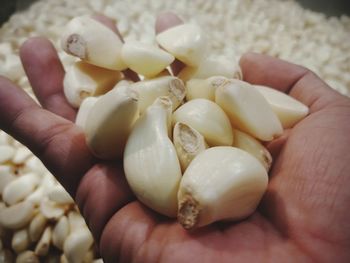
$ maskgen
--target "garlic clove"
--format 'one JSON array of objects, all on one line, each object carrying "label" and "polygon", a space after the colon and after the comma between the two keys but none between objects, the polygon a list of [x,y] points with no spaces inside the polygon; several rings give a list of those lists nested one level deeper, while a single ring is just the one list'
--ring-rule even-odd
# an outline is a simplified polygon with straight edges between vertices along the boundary
[{"label": "garlic clove", "polygon": [[18,165],[22,164],[23,163],[31,156],[32,156],[32,152],[26,147],[24,146],[17,148],[16,152],[11,161],[15,164]]},{"label": "garlic clove", "polygon": [[8,207],[6,207],[0,208],[0,225],[10,229],[18,229],[25,226],[30,222],[34,215],[34,212],[35,208],[33,203],[26,201],[24,201]]},{"label": "garlic clove", "polygon": [[31,222],[30,222],[28,231],[29,233],[29,237],[32,242],[34,242],[38,241],[47,225],[48,221],[46,217],[45,217],[40,213],[39,213],[35,215]]},{"label": "garlic clove", "polygon": [[265,99],[253,86],[248,83],[238,80],[231,79],[226,83],[216,89],[215,101],[225,112],[230,119],[233,126],[245,132],[262,141],[270,141],[281,135],[283,131],[281,123]]},{"label": "garlic clove", "polygon": [[262,197],[267,187],[268,180],[268,176],[265,169],[258,160],[248,153],[237,148],[225,146],[209,148],[195,157],[183,175],[179,189],[178,196],[179,203],[178,220],[186,229],[191,229],[207,225],[216,221],[227,220],[237,220],[245,218],[254,212]]},{"label": "garlic clove", "polygon": [[160,33],[155,37],[159,45],[179,60],[186,64],[190,66],[198,66],[201,62],[205,54],[207,46],[207,42],[203,33],[199,26],[194,24],[182,24],[170,28]]},{"label": "garlic clove", "polygon": [[90,111],[89,118],[86,120],[85,131],[87,143],[94,155],[100,158],[109,160],[111,159],[120,158],[123,154],[124,147],[128,136],[138,116],[138,94],[128,86],[124,86],[113,90],[112,90],[99,98]]},{"label": "garlic clove", "polygon": [[71,211],[68,213],[68,217],[69,229],[73,230],[74,229],[78,229],[84,227],[86,227],[86,223],[84,219],[81,215],[81,214],[76,211]]},{"label": "garlic clove", "polygon": [[52,241],[53,245],[57,247],[58,249],[63,250],[63,246],[64,242],[68,236],[70,231],[69,221],[68,220],[66,216],[62,216],[58,221],[54,227],[53,229],[52,236]]},{"label": "garlic clove", "polygon": [[204,99],[194,99],[184,104],[175,111],[172,118],[173,124],[180,122],[189,125],[203,135],[205,139],[209,146],[232,145],[233,141],[233,134],[232,129],[229,118],[227,117],[225,113],[218,105],[211,101]]},{"label": "garlic clove", "polygon": [[66,208],[57,204],[54,202],[53,202],[46,197],[45,197],[41,200],[40,204],[39,209],[43,216],[44,216],[48,219],[58,220],[65,212],[66,210]]},{"label": "garlic clove", "polygon": [[28,248],[30,243],[28,234],[27,229],[21,229],[16,231],[15,231],[12,238],[11,243],[12,248],[17,254],[27,249]]},{"label": "garlic clove", "polygon": [[0,165],[0,193],[2,196],[3,192],[3,191],[7,185],[16,179],[16,176],[14,175],[12,167],[9,165]]},{"label": "garlic clove", "polygon": [[122,48],[121,53],[122,58],[128,67],[137,73],[149,78],[157,75],[161,72],[174,61],[175,57],[163,50],[157,47],[152,45],[134,41],[130,41],[123,44]]},{"label": "garlic clove", "polygon": [[16,152],[15,148],[9,145],[0,145],[0,164],[2,164],[12,159]]},{"label": "garlic clove", "polygon": [[89,250],[93,243],[93,238],[91,234],[87,228],[82,228],[78,230],[80,231],[74,231],[70,233],[64,242],[63,249],[64,254],[68,261],[68,262],[75,263],[83,262],[83,260],[86,254]]},{"label": "garlic clove", "polygon": [[173,142],[181,165],[182,171],[185,171],[188,166],[193,159],[200,153],[204,151],[208,147],[205,141],[203,136],[197,131],[188,125],[183,123],[177,122],[174,127],[173,136]]},{"label": "garlic clove", "polygon": [[164,215],[175,218],[177,210],[177,191],[181,176],[181,169],[175,148],[168,136],[169,134],[169,128],[168,124],[171,117],[171,102],[169,98],[165,97],[160,97],[155,101],[137,121],[129,137],[125,148],[124,157],[124,169],[127,181],[132,190],[139,200],[147,206]]},{"label": "garlic clove", "polygon": [[145,112],[148,107],[159,97],[163,96],[167,96],[172,100],[173,110],[177,108],[183,100],[185,96],[185,87],[183,82],[179,78],[171,76],[164,76],[166,77],[161,77],[148,80],[144,80],[139,82],[134,83],[130,86],[139,94],[139,109],[141,116]]},{"label": "garlic clove", "polygon": [[226,77],[218,76],[214,76],[206,79],[190,79],[190,80],[186,82],[186,99],[187,101],[200,98],[206,99],[215,102],[215,93],[216,89],[228,80]]},{"label": "garlic clove", "polygon": [[11,182],[7,184],[3,191],[2,196],[3,199],[6,204],[11,205],[15,204],[25,199],[28,195],[32,193],[39,183],[39,179],[36,174],[32,173],[28,173],[17,178]]},{"label": "garlic clove", "polygon": [[68,68],[63,81],[64,93],[67,100],[73,107],[78,108],[81,104],[84,99],[91,96],[97,96],[105,93],[112,89],[115,85],[123,76],[119,71],[116,71],[102,68],[80,61],[78,61],[72,65]]},{"label": "garlic clove", "polygon": [[49,199],[59,205],[75,204],[74,203],[74,201],[67,191],[60,185],[59,184],[57,185],[51,189],[49,191],[47,195]]},{"label": "garlic clove", "polygon": [[274,89],[264,86],[259,85],[255,85],[255,88],[262,94],[269,104],[279,119],[284,129],[285,128],[289,128],[293,127],[296,123],[305,117],[309,112],[309,108],[305,105],[298,101],[292,97],[284,93]]},{"label": "garlic clove", "polygon": [[257,140],[253,137],[248,134],[247,134],[236,129],[234,131],[234,135],[235,139],[234,142],[232,146],[239,148],[249,153],[258,159],[265,168],[268,172],[270,168],[272,163],[272,157],[268,150]]},{"label": "garlic clove", "polygon": [[33,251],[27,250],[26,250],[17,255],[16,262],[17,263],[40,263],[39,259],[35,254]]},{"label": "garlic clove", "polygon": [[86,97],[82,102],[77,113],[75,124],[79,126],[84,129],[85,127],[86,122],[89,116],[90,111],[93,106],[94,106],[98,99],[98,97]]},{"label": "garlic clove", "polygon": [[50,245],[51,244],[52,230],[51,226],[47,226],[42,235],[39,241],[36,246],[34,251],[37,256],[42,257],[47,255],[49,251]]},{"label": "garlic clove", "polygon": [[209,58],[204,58],[202,62],[200,63],[198,67],[191,67],[189,66],[185,67],[179,72],[178,77],[183,80],[186,81],[193,78],[200,79],[204,79],[215,76],[220,76],[233,79],[237,79],[241,80],[243,78],[241,69],[239,65],[234,61],[229,60],[226,58],[217,57],[219,58],[207,57]]},{"label": "garlic clove", "polygon": [[123,43],[113,31],[94,19],[88,16],[80,16],[72,19],[66,26],[61,38],[61,45],[64,51],[94,65],[113,70],[123,70],[127,68],[121,57],[121,50]]}]

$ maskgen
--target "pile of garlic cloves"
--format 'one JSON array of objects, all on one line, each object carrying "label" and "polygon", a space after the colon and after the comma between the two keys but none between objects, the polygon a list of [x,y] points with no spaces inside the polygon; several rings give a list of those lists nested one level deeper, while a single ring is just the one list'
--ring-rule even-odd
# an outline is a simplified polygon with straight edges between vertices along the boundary
[{"label": "pile of garlic cloves", "polygon": [[[200,27],[194,24],[182,24],[166,30],[156,36],[157,46],[134,41],[123,43],[114,33],[88,16],[74,18],[68,25],[61,39],[63,50],[81,59],[68,69],[64,82],[65,95],[73,107],[79,108],[76,124],[84,129],[88,146],[97,157],[106,160],[115,160],[123,158],[125,175],[130,187],[138,199],[148,207],[161,214],[177,219],[185,229],[193,229],[221,220],[237,220],[245,218],[255,211],[268,186],[268,172],[272,163],[272,157],[262,143],[273,140],[282,134],[284,128],[290,128],[308,114],[308,108],[288,95],[267,87],[252,85],[242,80],[242,73],[238,64],[221,58],[207,57],[207,41]],[[172,75],[170,65],[176,59],[186,65],[176,77]],[[134,82],[126,78],[122,71],[128,68],[137,73],[141,80]]]}]

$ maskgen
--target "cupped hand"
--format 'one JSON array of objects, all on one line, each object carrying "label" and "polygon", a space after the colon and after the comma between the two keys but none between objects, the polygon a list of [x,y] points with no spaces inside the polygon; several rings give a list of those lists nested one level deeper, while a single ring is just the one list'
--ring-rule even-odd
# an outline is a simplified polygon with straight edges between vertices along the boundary
[{"label": "cupped hand", "polygon": [[[42,38],[32,38],[21,47],[21,58],[28,77],[41,106],[36,103],[23,91],[5,78],[0,78],[0,128],[13,136],[32,150],[43,162],[75,199],[99,246],[101,255],[106,262],[187,262],[350,262],[350,190],[350,121],[350,100],[331,89],[313,73],[305,68],[266,56],[250,53],[243,56],[240,61],[245,81],[255,84],[266,85],[287,93],[310,107],[310,114],[292,129],[285,132],[283,136],[267,145],[274,157],[268,189],[257,211],[246,219],[235,223],[218,223],[190,232],[183,229],[175,220],[160,216],[138,202],[130,190],[123,174],[122,161],[104,162],[93,157],[86,144],[83,131],[73,123],[77,112],[65,101],[62,86],[64,71],[56,52],[50,42]],[[163,14],[157,22],[167,27],[177,23],[172,14]],[[110,20],[99,17],[100,21],[115,30]]]}]

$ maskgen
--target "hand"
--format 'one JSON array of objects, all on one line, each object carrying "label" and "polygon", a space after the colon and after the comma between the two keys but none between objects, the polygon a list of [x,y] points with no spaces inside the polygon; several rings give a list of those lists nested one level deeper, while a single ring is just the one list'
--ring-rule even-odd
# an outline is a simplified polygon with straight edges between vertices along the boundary
[{"label": "hand", "polygon": [[35,38],[27,41],[21,48],[21,56],[26,72],[42,108],[35,103],[26,93],[4,78],[0,78],[0,127],[31,149],[43,162],[75,199],[100,248],[100,253],[106,262],[280,262],[350,262],[350,194],[349,190],[350,182],[350,100],[334,91],[315,75],[305,68],[263,55],[245,54],[240,62],[245,80],[251,83],[265,85],[278,89],[289,94],[310,107],[310,114],[280,138],[268,145],[274,156],[268,189],[257,211],[247,219],[236,223],[217,223],[189,233],[173,220],[160,216],[138,202],[128,187],[124,177],[121,162],[102,162],[94,158],[87,148],[82,130],[73,123],[76,112],[67,103],[62,92],[63,68],[53,47],[46,39]]}]

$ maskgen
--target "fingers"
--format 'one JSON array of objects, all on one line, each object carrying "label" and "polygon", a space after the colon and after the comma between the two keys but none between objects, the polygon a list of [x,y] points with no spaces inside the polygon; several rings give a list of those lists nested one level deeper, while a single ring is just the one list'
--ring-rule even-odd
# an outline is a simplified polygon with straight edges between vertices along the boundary
[{"label": "fingers", "polygon": [[42,106],[52,112],[69,120],[74,121],[76,112],[69,104],[65,98],[63,91],[63,80],[65,72],[55,49],[51,43],[46,38],[35,37],[27,40],[22,46],[20,50],[20,55],[24,69],[35,94]]},{"label": "fingers", "polygon": [[69,121],[41,108],[21,89],[17,87],[7,79],[0,77],[0,128],[28,147],[31,151],[41,159],[45,165],[56,177],[68,191],[68,192],[74,196],[78,184],[83,174],[92,166],[94,159],[88,150],[85,141],[85,137],[81,130]]},{"label": "fingers", "polygon": [[[158,34],[170,28],[178,25],[183,24],[183,22],[181,18],[180,18],[175,14],[171,12],[163,12],[158,15],[156,21],[155,26],[156,34]],[[175,76],[185,67],[185,64],[180,61],[176,59],[172,64],[171,67],[172,71]]]},{"label": "fingers", "polygon": [[95,165],[83,178],[77,190],[76,201],[90,228],[96,240],[99,241],[102,230],[112,216],[120,209],[132,200],[135,199],[126,181],[121,164],[111,165],[113,164],[103,164]]},{"label": "fingers", "polygon": [[253,53],[247,53],[241,57],[240,63],[245,81],[255,84],[265,85],[287,93],[294,97],[303,103],[310,107],[311,112],[318,110],[335,100],[336,100],[339,94],[333,90],[324,82],[320,79],[311,71],[303,67],[275,58],[265,55]]}]

